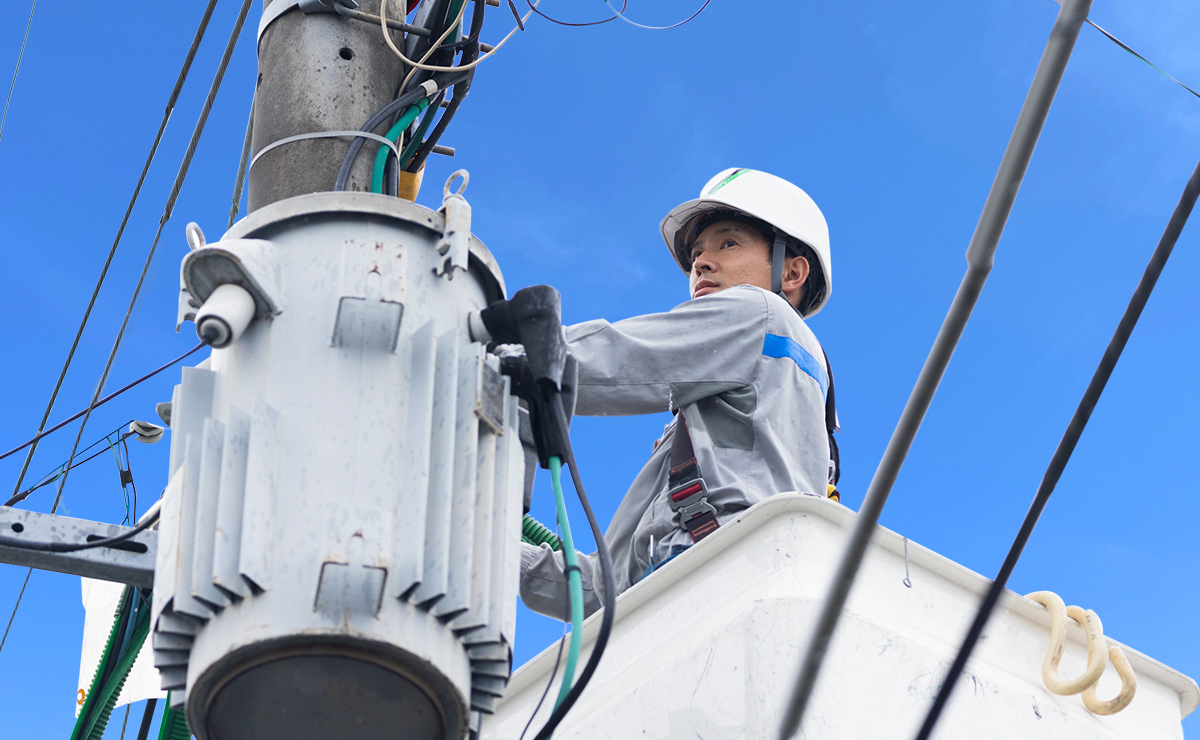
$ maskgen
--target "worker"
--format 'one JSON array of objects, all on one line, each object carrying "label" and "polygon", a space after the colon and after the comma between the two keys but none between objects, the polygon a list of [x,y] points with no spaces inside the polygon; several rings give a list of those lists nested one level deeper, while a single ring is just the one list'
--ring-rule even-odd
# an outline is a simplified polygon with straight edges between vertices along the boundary
[{"label": "worker", "polygon": [[[668,213],[659,227],[673,257],[689,278],[691,299],[667,312],[617,321],[594,320],[565,328],[569,349],[579,363],[576,413],[586,415],[627,415],[672,411],[677,413],[619,506],[605,536],[612,554],[618,595],[741,512],[774,494],[789,492],[825,497],[838,476],[832,376],[820,344],[803,319],[815,315],[829,300],[832,284],[827,223],[814,201],[800,188],[773,175],[744,168],[720,172],[705,185],[699,198],[685,202]],[[567,604],[563,557],[548,545],[522,545],[521,598],[533,611],[565,619]],[[599,560],[594,554],[579,557],[587,615],[601,607]]]}]

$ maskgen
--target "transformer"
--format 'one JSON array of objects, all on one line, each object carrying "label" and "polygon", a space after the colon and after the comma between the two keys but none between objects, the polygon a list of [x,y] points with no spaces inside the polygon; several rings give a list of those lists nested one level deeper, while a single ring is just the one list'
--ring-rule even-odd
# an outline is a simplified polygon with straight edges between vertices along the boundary
[{"label": "transformer", "polygon": [[458,740],[492,708],[510,676],[516,610],[525,465],[519,431],[519,409],[496,359],[468,335],[468,314],[504,297],[503,279],[492,255],[470,232],[470,206],[447,184],[445,207],[437,212],[400,199],[364,193],[328,192],[291,197],[254,211],[212,245],[191,229],[181,276],[180,321],[199,317],[198,332],[216,348],[209,360],[185,370],[172,398],[169,483],[163,499],[152,614],[154,660],[174,706],[185,706],[190,729],[201,740],[402,737]]}]

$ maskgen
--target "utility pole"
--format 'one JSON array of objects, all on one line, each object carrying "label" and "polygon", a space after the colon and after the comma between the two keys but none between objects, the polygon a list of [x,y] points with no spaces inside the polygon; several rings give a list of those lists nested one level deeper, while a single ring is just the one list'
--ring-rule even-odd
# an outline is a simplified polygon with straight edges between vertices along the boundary
[{"label": "utility pole", "polygon": [[[238,740],[263,737],[461,740],[491,711],[509,679],[515,624],[525,470],[518,405],[498,359],[471,330],[469,317],[504,297],[503,277],[490,253],[472,234],[464,171],[437,211],[368,190],[379,144],[368,141],[342,192],[330,192],[357,130],[395,101],[402,68],[377,23],[381,0],[344,1],[339,13],[331,0],[269,0],[260,26],[258,79],[254,113],[248,214],[212,245],[193,229],[181,268],[180,321],[195,320],[197,334],[214,349],[208,363],[184,370],[171,402],[171,457],[160,523],[151,617],[153,656],[174,707],[185,707],[190,730],[200,740]],[[408,116],[435,103],[445,91],[432,79],[404,93]],[[425,2],[430,27],[444,22],[453,2]],[[411,45],[431,31],[409,31]]]},{"label": "utility pole", "polygon": [[[296,6],[295,0],[265,0],[264,19],[271,19],[258,38],[258,66],[252,140],[252,154],[286,137],[314,132],[359,129],[369,117],[393,99],[400,80],[400,61],[384,42],[379,25],[350,19],[334,12],[302,12],[322,4],[316,0]],[[255,164],[249,176],[248,209],[250,213],[268,204],[296,195],[333,190],[335,175],[350,142],[349,138],[321,138],[296,141],[268,151]],[[370,156],[359,156],[346,189],[362,191],[369,190],[372,162]],[[360,0],[360,11],[378,16],[381,0]]]}]

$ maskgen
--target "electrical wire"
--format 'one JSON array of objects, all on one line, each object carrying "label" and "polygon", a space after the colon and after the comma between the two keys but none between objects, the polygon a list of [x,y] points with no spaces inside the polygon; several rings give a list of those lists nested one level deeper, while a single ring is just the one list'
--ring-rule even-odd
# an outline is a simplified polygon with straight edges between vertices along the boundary
[{"label": "electrical wire", "polygon": [[[152,377],[180,362],[206,346],[204,343],[200,343],[184,354],[167,363],[110,394],[96,403],[92,408],[97,408]],[[36,444],[38,440],[62,428],[73,421],[85,415],[89,409],[84,409],[49,429],[38,433],[37,435],[24,443],[0,455],[1,460],[31,445]]]},{"label": "electrical wire", "polygon": [[[1122,49],[1148,65],[1161,74],[1194,96],[1200,98],[1200,94],[1159,67],[1106,30],[1095,23],[1089,18],[1085,22],[1091,26]],[[1061,6],[1063,0],[1055,0],[1055,2]]]},{"label": "electrical wire", "polygon": [[410,162],[424,140],[424,137],[440,106],[445,97],[445,91],[439,91],[435,98],[431,100],[427,110],[419,125],[412,135],[412,139],[401,153],[399,159],[402,164],[406,165]]},{"label": "electrical wire", "polygon": [[76,543],[29,541],[6,535],[0,535],[0,545],[20,549],[44,552],[68,553],[103,547],[108,547],[125,541],[144,531],[157,522],[159,517],[158,513],[154,513],[124,533],[83,543]]},{"label": "electrical wire", "polygon": [[414,62],[407,59],[394,43],[386,27],[386,7],[388,0],[384,0],[381,4],[380,10],[381,16],[381,26],[386,43],[400,59],[411,67],[409,71],[401,85],[401,90],[405,89],[418,69],[428,71],[466,71],[462,67],[448,67],[424,64],[439,48],[452,32],[459,28],[465,14],[466,6],[465,0],[461,3],[453,22],[449,24],[443,32],[418,61]]},{"label": "electrical wire", "polygon": [[20,491],[21,485],[36,450],[37,440],[41,437],[78,345],[129,219],[165,131],[167,125],[206,30],[217,0],[209,0],[169,98],[159,127],[137,183],[86,309],[37,431],[32,442],[33,446],[26,458],[13,493]]},{"label": "electrical wire", "polygon": [[[567,623],[564,622],[562,635],[558,643],[558,648],[551,674],[542,693],[518,739],[523,740],[537,714],[547,697],[556,677],[563,653],[563,649],[567,641]],[[539,523],[538,526],[545,530],[560,542],[557,549],[561,549],[561,531],[556,528],[555,532],[551,533]],[[526,520],[533,521],[529,516],[525,514]],[[567,607],[569,612],[569,590]]]},{"label": "electrical wire", "polygon": [[650,30],[669,30],[677,28],[686,24],[694,19],[702,13],[707,7],[712,0],[705,0],[703,4],[690,16],[684,20],[669,26],[649,26],[637,23],[625,17],[622,11],[618,11],[611,3],[610,0],[604,0],[605,4],[613,11],[615,18],[619,18],[626,23],[641,29]]},{"label": "electrical wire", "polygon": [[[446,66],[428,65],[408,59],[395,45],[391,40],[390,35],[386,33],[386,26],[384,26],[384,37],[387,44],[398,57],[405,63],[414,68],[429,71],[464,71],[472,69],[483,61],[495,55],[520,28],[515,27],[496,45],[488,52],[474,61],[455,66]],[[521,18],[521,23],[527,22],[532,15],[532,11]],[[452,25],[437,43],[440,44],[454,26]],[[384,17],[386,2],[381,4],[381,17]],[[541,0],[536,0],[534,6],[540,4]]]},{"label": "electrical wire", "polygon": [[1200,195],[1200,162],[1198,162],[1096,370],[1049,464],[1030,508],[996,578],[992,583],[946,676],[917,736],[917,740],[927,740],[938,720],[1013,571],[1089,420],[1186,223]]},{"label": "electrical wire", "polygon": [[[618,16],[613,16],[597,21],[575,23],[577,22],[566,22],[554,18],[537,9],[531,0],[526,0],[527,4],[532,11],[541,17],[555,24],[570,27],[583,27],[599,25],[611,22],[617,20]],[[621,10],[623,13],[627,8],[628,0],[623,0],[623,4]]]},{"label": "electrical wire", "polygon": [[33,569],[31,566],[28,570],[22,586],[19,593],[2,638],[0,638],[0,650],[1,652],[5,644],[15,617],[20,605]]},{"label": "electrical wire", "polygon": [[149,698],[143,711],[143,715],[136,740],[148,740],[149,731],[153,720],[155,707],[157,702],[157,698]]},{"label": "electrical wire", "polygon": [[[10,507],[22,501],[35,491],[58,480],[65,471],[66,463],[61,463],[32,486],[15,495],[5,502],[3,506]],[[84,459],[73,463],[71,467],[76,468],[103,454],[112,448],[111,436],[118,435],[118,443],[122,442],[125,437],[120,435],[121,431],[128,426],[132,419],[82,450],[79,454],[84,454],[104,442],[109,442],[109,448],[102,449]],[[121,465],[118,457],[118,469]]]},{"label": "electrical wire", "polygon": [[[424,89],[414,89],[403,94],[386,105],[371,117],[359,130],[365,133],[370,133],[397,112],[404,109],[426,94]],[[337,174],[334,186],[334,191],[345,191],[351,170],[366,140],[365,138],[355,138],[350,145]],[[435,78],[439,90],[448,88],[469,75],[446,75],[439,80]]]},{"label": "electrical wire", "polygon": [[[408,108],[405,112],[385,135],[385,138],[398,142],[404,131],[429,104],[428,98],[422,98]],[[381,146],[377,151],[372,175],[371,192],[376,193],[382,193],[384,184],[384,168],[391,150]]]},{"label": "electrical wire", "polygon": [[14,73],[6,101],[2,117],[0,117],[0,138],[2,135],[15,85],[23,57],[37,4],[37,0],[33,0],[31,10],[24,35]]},{"label": "electrical wire", "polygon": [[[556,711],[570,691],[582,642],[583,598],[581,573],[578,562],[578,554],[575,550],[561,485],[561,474],[562,460],[557,456],[550,456],[549,463],[557,513],[557,519],[562,532],[563,552],[569,587],[570,601],[569,619],[572,627],[566,662],[558,696],[555,703]],[[4,537],[0,536],[0,544]]]},{"label": "electrical wire", "polygon": [[554,414],[563,432],[566,459],[572,475],[572,480],[596,542],[603,585],[602,594],[603,608],[601,614],[601,623],[589,658],[570,692],[554,711],[534,740],[550,740],[554,731],[589,683],[606,649],[611,633],[615,614],[616,587],[611,554],[584,488],[569,435],[565,433],[568,427],[568,422],[560,394],[555,399]]},{"label": "electrical wire", "polygon": [[[420,143],[419,147],[404,169],[409,172],[418,172],[438,142],[469,92],[473,79],[473,70],[460,82],[453,86],[453,96],[450,103],[439,119],[437,124],[425,141]],[[483,24],[483,0],[473,0],[476,4],[472,22],[472,38],[477,39]],[[465,48],[461,59],[461,63],[470,63],[476,59],[481,47],[476,43]]]},{"label": "electrical wire", "polygon": [[249,11],[254,0],[244,0],[188,145],[187,149],[160,220],[158,228],[114,343],[88,409],[83,418],[68,463],[68,469],[61,478],[51,514],[57,509],[73,458],[91,413],[99,397],[114,362],[134,307],[149,269],[163,230],[171,215],[217,94]]}]

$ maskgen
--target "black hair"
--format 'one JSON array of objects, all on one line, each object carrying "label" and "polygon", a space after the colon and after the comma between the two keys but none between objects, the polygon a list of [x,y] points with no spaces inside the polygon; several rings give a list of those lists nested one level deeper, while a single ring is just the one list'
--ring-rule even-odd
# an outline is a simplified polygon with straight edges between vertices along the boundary
[{"label": "black hair", "polygon": [[[707,228],[715,223],[726,221],[741,223],[753,228],[768,246],[767,257],[771,261],[776,229],[765,221],[733,209],[714,209],[696,217],[685,227],[684,252],[691,262],[689,253],[692,242]],[[803,316],[824,297],[826,290],[826,283],[821,265],[813,249],[806,244],[792,237],[785,235],[788,253],[805,258],[809,266],[809,274],[802,287],[803,291],[796,309]]]}]

